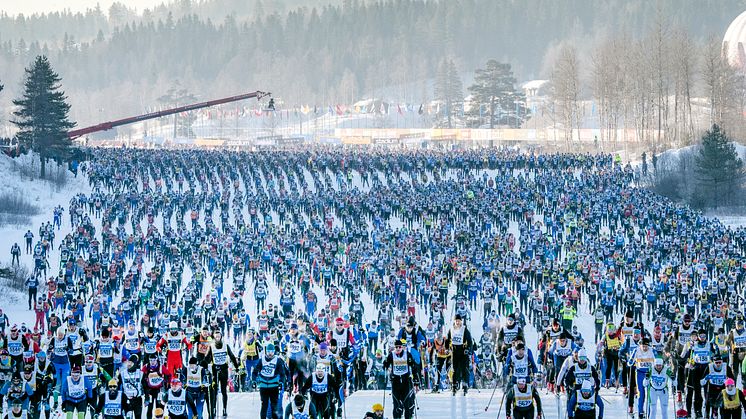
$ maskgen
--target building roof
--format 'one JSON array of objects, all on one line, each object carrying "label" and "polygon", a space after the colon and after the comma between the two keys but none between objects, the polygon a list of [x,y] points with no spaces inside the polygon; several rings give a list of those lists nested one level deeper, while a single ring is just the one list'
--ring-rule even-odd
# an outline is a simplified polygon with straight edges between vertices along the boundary
[{"label": "building roof", "polygon": [[738,16],[729,26],[725,34],[723,41],[723,51],[731,64],[746,70],[746,11]]},{"label": "building roof", "polygon": [[527,82],[522,85],[522,89],[539,89],[545,85],[549,81],[547,80],[533,80]]}]

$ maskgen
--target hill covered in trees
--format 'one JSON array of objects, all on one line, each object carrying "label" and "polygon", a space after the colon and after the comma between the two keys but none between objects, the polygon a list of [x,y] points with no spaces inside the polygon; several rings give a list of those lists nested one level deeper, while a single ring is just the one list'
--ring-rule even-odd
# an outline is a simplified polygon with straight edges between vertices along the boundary
[{"label": "hill covered in trees", "polygon": [[177,80],[198,98],[209,98],[258,89],[271,90],[289,104],[312,104],[346,103],[388,88],[398,99],[416,102],[433,98],[431,83],[443,59],[452,59],[460,73],[470,72],[492,58],[512,65],[518,80],[548,76],[544,59],[564,41],[571,40],[582,49],[586,45],[589,51],[605,35],[624,33],[632,36],[647,31],[659,12],[697,38],[722,35],[732,19],[746,9],[744,0],[629,0],[622,3],[615,0],[462,0],[314,1],[286,0],[282,2],[225,0],[195,1],[183,0],[138,15],[119,3],[106,11],[95,9],[83,14],[54,14],[26,17],[0,16],[0,78],[7,87],[3,95],[17,98],[24,69],[38,54],[47,55],[62,77],[72,105],[71,117],[82,125],[130,113],[138,113],[153,105]]}]

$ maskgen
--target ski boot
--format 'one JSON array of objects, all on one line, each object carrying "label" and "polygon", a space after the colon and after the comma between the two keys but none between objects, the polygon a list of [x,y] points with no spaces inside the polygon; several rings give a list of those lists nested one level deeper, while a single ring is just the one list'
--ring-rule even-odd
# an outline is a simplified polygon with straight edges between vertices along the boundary
[{"label": "ski boot", "polygon": [[224,408],[223,412],[223,416],[224,418],[227,417],[227,409]]},{"label": "ski boot", "polygon": [[465,385],[463,389],[463,395],[466,396],[468,391],[468,386]]}]

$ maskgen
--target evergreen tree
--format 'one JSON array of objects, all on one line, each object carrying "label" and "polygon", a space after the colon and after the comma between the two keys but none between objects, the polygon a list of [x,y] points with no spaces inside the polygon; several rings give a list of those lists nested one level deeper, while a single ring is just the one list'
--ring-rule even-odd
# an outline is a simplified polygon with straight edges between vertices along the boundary
[{"label": "evergreen tree", "polygon": [[738,154],[732,141],[718,125],[714,124],[711,129],[704,134],[697,158],[695,170],[698,180],[703,187],[702,192],[709,192],[713,198],[711,202],[716,206],[720,203],[729,203],[734,195],[735,190],[740,187],[744,174],[744,165]]},{"label": "evergreen tree", "polygon": [[463,103],[464,99],[463,92],[463,85],[458,71],[455,64],[452,60],[448,59],[443,61],[439,67],[436,76],[434,93],[436,100],[440,101],[441,108],[438,117],[438,125],[453,128],[453,118],[458,114],[459,110],[463,110]]},{"label": "evergreen tree", "polygon": [[47,160],[52,159],[59,164],[68,158],[70,154],[71,141],[67,135],[67,131],[74,127],[75,123],[68,119],[70,105],[66,103],[67,98],[61,88],[59,75],[54,72],[46,56],[37,56],[32,66],[25,71],[24,92],[22,97],[12,102],[18,109],[12,113],[17,118],[11,122],[18,127],[17,139],[20,146],[23,150],[33,150],[39,154],[41,163],[41,178],[45,177]]},{"label": "evergreen tree", "polygon": [[468,116],[472,126],[477,127],[486,123],[491,129],[498,125],[507,125],[513,128],[520,127],[527,115],[525,104],[525,94],[515,87],[516,80],[510,64],[499,63],[495,60],[488,60],[485,69],[476,69],[474,83],[468,89],[472,96],[470,102],[470,108]]},{"label": "evergreen tree", "polygon": [[[197,101],[197,97],[188,90],[182,86],[180,80],[176,80],[163,96],[161,96],[156,100],[167,108],[186,105]],[[172,116],[174,125],[174,137],[178,137],[194,138],[195,136],[192,127],[197,118],[196,112],[187,112],[180,114],[175,114]]]}]

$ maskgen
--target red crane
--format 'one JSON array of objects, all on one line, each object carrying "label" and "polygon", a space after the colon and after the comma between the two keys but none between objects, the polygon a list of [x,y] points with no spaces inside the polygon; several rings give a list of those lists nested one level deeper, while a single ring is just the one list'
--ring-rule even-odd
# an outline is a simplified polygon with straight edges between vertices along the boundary
[{"label": "red crane", "polygon": [[[75,139],[88,134],[96,132],[109,130],[115,127],[147,120],[199,109],[247,99],[256,98],[259,100],[272,94],[268,92],[255,91],[254,92],[230,97],[204,102],[182,106],[174,108],[132,117],[102,123],[95,125],[67,132],[70,139]],[[270,99],[269,109],[273,109],[273,100]]]}]

